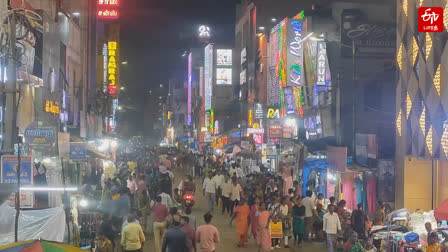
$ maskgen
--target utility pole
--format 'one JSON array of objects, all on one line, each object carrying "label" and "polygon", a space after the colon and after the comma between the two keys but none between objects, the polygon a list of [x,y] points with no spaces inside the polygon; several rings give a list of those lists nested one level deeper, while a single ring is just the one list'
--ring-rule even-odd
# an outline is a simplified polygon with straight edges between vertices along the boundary
[{"label": "utility pole", "polygon": [[7,57],[7,78],[5,92],[6,99],[5,114],[5,118],[4,122],[5,127],[3,139],[4,139],[3,143],[2,152],[5,153],[14,153],[14,145],[17,139],[17,126],[16,122],[17,108],[17,102],[16,93],[17,89],[16,84],[16,20],[16,14],[13,10],[9,17],[9,41]]},{"label": "utility pole", "polygon": [[356,110],[356,106],[357,96],[356,98],[357,92],[357,82],[356,73],[357,69],[356,64],[356,45],[355,40],[352,40],[352,54],[353,74],[353,86],[352,95],[353,93],[352,100],[352,115],[353,119],[352,124],[353,129],[352,152],[352,158],[354,162],[356,159]]}]

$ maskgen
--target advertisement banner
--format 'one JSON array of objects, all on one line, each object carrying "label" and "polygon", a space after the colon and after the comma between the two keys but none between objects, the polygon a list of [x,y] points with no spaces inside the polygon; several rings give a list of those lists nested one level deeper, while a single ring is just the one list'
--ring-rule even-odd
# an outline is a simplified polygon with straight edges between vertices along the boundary
[{"label": "advertisement banner", "polygon": [[53,147],[55,143],[56,139],[56,128],[51,125],[43,121],[35,121],[29,125],[26,129],[24,134],[25,142],[34,150],[47,151]]},{"label": "advertisement banner", "polygon": [[329,168],[337,171],[344,172],[346,171],[347,155],[347,147],[343,147],[327,146],[327,156],[328,166]]},{"label": "advertisement banner", "polygon": [[363,13],[358,9],[347,9],[342,12],[341,18],[342,18],[341,24],[343,24],[341,32],[341,43],[345,45],[351,45],[349,46],[342,46],[341,51],[343,57],[352,57],[353,55],[352,43],[354,42],[356,47],[357,56],[364,57],[374,56],[379,57],[394,57],[396,50],[396,24],[368,23],[364,21]]},{"label": "advertisement banner", "polygon": [[[1,167],[1,182],[11,184],[17,184],[18,157],[13,155],[4,155],[1,159],[2,162]],[[32,160],[31,156],[21,156],[20,177],[22,186],[29,186],[33,185],[33,173]],[[34,204],[34,193],[30,191],[21,192],[20,199],[21,208],[32,208]],[[8,201],[11,206],[14,206],[14,194],[12,194]]]},{"label": "advertisement banner", "polygon": [[281,124],[272,124],[269,128],[269,138],[282,138],[283,136],[283,128]]},{"label": "advertisement banner", "polygon": [[316,70],[316,85],[326,85],[326,74],[327,58],[326,43],[324,42],[317,42],[317,58],[316,65],[317,63]]},{"label": "advertisement banner", "polygon": [[216,50],[217,54],[217,63],[216,61],[217,66],[231,66],[232,64],[232,49],[218,49]]},{"label": "advertisement banner", "polygon": [[375,167],[376,165],[377,150],[376,135],[374,134],[364,134],[356,133],[356,163],[368,167]]},{"label": "advertisement banner", "polygon": [[287,72],[288,70],[287,79],[287,86],[302,86],[304,82],[304,78],[302,78],[303,66],[303,50],[302,33],[303,29],[302,25],[302,21],[294,19],[287,22],[287,47],[288,45],[287,53]]},{"label": "advertisement banner", "polygon": [[70,145],[70,159],[73,161],[86,161],[87,159],[87,151],[85,143],[81,142],[71,142]]},{"label": "advertisement banner", "polygon": [[204,52],[205,56],[204,57],[204,86],[205,106],[205,110],[210,110],[211,108],[211,100],[213,89],[212,81],[213,77],[213,44],[210,44],[205,47]]},{"label": "advertisement banner", "polygon": [[263,144],[263,134],[253,134],[253,137],[255,145],[260,146]]},{"label": "advertisement banner", "polygon": [[289,138],[287,139],[293,138],[294,134],[295,128],[290,126],[284,126],[283,129],[283,138]]},{"label": "advertisement banner", "polygon": [[263,119],[264,117],[263,105],[260,103],[256,103],[254,107],[254,118],[257,119]]}]

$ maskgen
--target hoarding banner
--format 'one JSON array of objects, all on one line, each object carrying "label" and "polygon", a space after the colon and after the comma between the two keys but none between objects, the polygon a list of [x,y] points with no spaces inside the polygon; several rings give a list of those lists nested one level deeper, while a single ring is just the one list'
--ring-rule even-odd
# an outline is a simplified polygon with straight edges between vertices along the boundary
[{"label": "hoarding banner", "polygon": [[232,83],[232,69],[230,68],[216,68],[216,84],[219,85],[231,85]]},{"label": "hoarding banner", "polygon": [[295,115],[296,113],[294,100],[293,89],[292,87],[286,87],[282,90],[284,91],[284,96],[286,108],[286,114],[289,115]]},{"label": "hoarding banner", "polygon": [[232,49],[217,49],[217,63],[216,61],[217,66],[232,66]]},{"label": "hoarding banner", "polygon": [[260,103],[256,103],[254,107],[254,118],[257,119],[263,119],[264,117],[263,105]]},{"label": "hoarding banner", "polygon": [[[204,85],[205,107],[205,111],[210,110],[211,108],[211,100],[213,89],[212,81],[213,77],[213,44],[210,44],[205,47],[204,57]],[[206,120],[206,125],[208,125],[208,123]]]},{"label": "hoarding banner", "polygon": [[56,139],[56,132],[55,127],[43,121],[35,121],[29,125],[26,129],[24,134],[25,138],[25,142],[34,150],[47,151],[54,146]]},{"label": "hoarding banner", "polygon": [[341,31],[341,43],[345,45],[350,45],[350,47],[345,46],[341,46],[342,56],[347,57],[353,57],[352,43],[354,42],[356,47],[357,56],[364,57],[374,56],[381,57],[394,57],[396,50],[396,24],[370,23],[365,22],[361,11],[357,9],[350,9],[348,10],[344,10],[341,15],[343,27]]},{"label": "hoarding banner", "polygon": [[62,158],[69,158],[70,146],[69,147],[70,137],[70,133],[58,132],[58,143],[59,157]]},{"label": "hoarding banner", "polygon": [[73,161],[83,161],[87,160],[86,154],[87,156],[87,151],[85,143],[81,142],[71,142],[70,145],[70,159]]},{"label": "hoarding banner", "polygon": [[[2,183],[17,184],[18,157],[13,155],[5,155],[0,159],[2,160],[1,171],[1,179]],[[33,171],[31,163],[31,156],[22,156],[21,159],[20,173],[21,185],[28,186],[33,184]]]},{"label": "hoarding banner", "polygon": [[326,85],[326,72],[327,60],[326,43],[324,42],[317,42],[317,54],[316,81],[316,85]]},{"label": "hoarding banner", "polygon": [[302,33],[303,29],[302,25],[302,21],[294,19],[287,22],[287,57],[287,81],[286,86],[302,86],[304,82],[304,78],[302,78],[303,66],[303,50]]},{"label": "hoarding banner", "polygon": [[269,138],[282,138],[283,136],[283,128],[281,124],[272,124],[269,128]]},{"label": "hoarding banner", "polygon": [[327,146],[327,154],[328,166],[329,168],[337,171],[344,172],[346,171],[347,155],[347,147],[343,147]]}]

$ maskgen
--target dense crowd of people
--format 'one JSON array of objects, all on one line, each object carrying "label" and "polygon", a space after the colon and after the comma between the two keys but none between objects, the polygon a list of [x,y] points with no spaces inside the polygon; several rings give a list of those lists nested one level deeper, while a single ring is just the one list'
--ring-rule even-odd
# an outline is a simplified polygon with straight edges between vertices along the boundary
[{"label": "dense crowd of people", "polygon": [[[346,202],[341,199],[338,203],[334,197],[325,199],[323,194],[316,194],[311,191],[302,192],[299,181],[293,181],[293,165],[286,162],[279,162],[279,173],[274,173],[256,162],[249,168],[243,168],[241,159],[235,157],[207,155],[184,152],[163,153],[158,150],[149,150],[146,155],[137,160],[136,164],[123,163],[114,179],[105,179],[102,197],[112,199],[118,194],[128,195],[130,204],[126,222],[121,226],[121,235],[120,244],[124,251],[141,251],[145,240],[142,230],[146,230],[148,224],[144,216],[152,215],[155,251],[160,252],[188,251],[213,252],[220,240],[219,231],[212,223],[214,214],[229,215],[230,226],[235,221],[237,247],[246,247],[250,238],[256,239],[259,251],[268,251],[282,247],[288,248],[293,245],[300,248],[305,241],[326,241],[329,252],[340,248],[345,252],[378,251],[367,232],[372,225],[383,225],[388,208],[379,201],[377,210],[371,219],[364,211],[361,203],[354,212],[346,211]],[[197,226],[196,216],[192,215],[191,206],[183,204],[182,199],[185,192],[202,193],[206,202],[207,212],[203,217],[205,225]],[[111,222],[108,214],[97,240],[98,251],[111,251],[106,248],[115,246],[117,234],[113,234],[108,231],[110,222],[119,225],[120,221]],[[187,174],[178,186],[173,185],[174,171]],[[432,252],[434,247],[438,248],[436,240],[428,239],[429,249],[424,251]],[[198,191],[193,178],[201,179],[202,185]]]}]

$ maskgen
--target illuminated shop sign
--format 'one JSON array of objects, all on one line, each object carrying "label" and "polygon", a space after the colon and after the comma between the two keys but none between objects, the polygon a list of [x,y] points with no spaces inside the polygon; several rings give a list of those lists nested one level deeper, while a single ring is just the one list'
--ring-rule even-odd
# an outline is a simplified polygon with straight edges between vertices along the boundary
[{"label": "illuminated shop sign", "polygon": [[247,59],[247,49],[245,48],[243,48],[241,52],[241,65],[245,63]]},{"label": "illuminated shop sign", "polygon": [[246,69],[244,69],[240,74],[240,85],[243,85],[247,83],[247,79],[246,74],[247,76],[246,71]]},{"label": "illuminated shop sign", "polygon": [[230,49],[217,49],[217,63],[216,61],[217,66],[231,66],[232,64],[232,50]]},{"label": "illuminated shop sign", "polygon": [[103,92],[107,92],[108,84],[108,73],[107,75],[108,67],[108,47],[106,42],[103,46]]},{"label": "illuminated shop sign", "polygon": [[264,128],[247,128],[247,134],[264,134]]},{"label": "illuminated shop sign", "polygon": [[302,78],[303,66],[303,53],[302,30],[302,22],[298,20],[291,20],[288,25],[287,41],[288,45],[288,65],[287,70],[289,71],[287,83],[287,86],[302,86],[303,82]]},{"label": "illuminated shop sign", "polygon": [[117,7],[119,5],[119,1],[117,0],[98,0],[97,2],[99,7]]},{"label": "illuminated shop sign", "polygon": [[250,109],[248,111],[248,125],[251,126],[253,125],[254,115],[253,111],[254,110]]},{"label": "illuminated shop sign", "polygon": [[283,89],[286,108],[286,114],[289,115],[295,115],[296,113],[294,99],[293,91],[292,87],[287,87]]},{"label": "illuminated shop sign", "polygon": [[112,100],[112,116],[109,125],[109,130],[111,131],[115,130],[117,125],[117,121],[116,118],[119,105],[119,100],[116,98]]},{"label": "illuminated shop sign", "polygon": [[108,72],[107,71],[108,77],[108,82],[109,80],[108,88],[109,94],[114,95],[116,94],[117,90],[117,42],[115,41],[109,41],[108,44],[108,62],[107,66]]},{"label": "illuminated shop sign", "polygon": [[274,55],[271,58],[270,56],[268,64],[269,78],[267,85],[267,105],[273,107],[282,107],[282,87],[286,86],[287,76],[286,78],[287,68],[287,43],[286,24],[288,19],[285,19],[271,29],[271,33],[269,47],[270,55]]},{"label": "illuminated shop sign", "polygon": [[232,69],[230,68],[216,68],[216,79],[217,85],[231,85],[232,83]]},{"label": "illuminated shop sign", "polygon": [[57,101],[46,100],[45,103],[45,112],[53,114],[59,114],[60,111],[59,104]]},{"label": "illuminated shop sign", "polygon": [[190,125],[191,125],[192,121],[192,106],[191,102],[192,82],[192,53],[190,52],[188,56],[188,74],[187,78],[188,78],[187,82],[187,86],[188,90],[187,89],[188,94],[187,101],[187,124]]},{"label": "illuminated shop sign", "polygon": [[255,119],[263,119],[264,117],[263,105],[261,103],[257,103],[255,104],[254,115]]},{"label": "illuminated shop sign", "polygon": [[215,120],[214,110],[212,109],[208,111],[209,117],[209,132],[213,134],[213,133],[215,126],[214,124]]},{"label": "illuminated shop sign", "polygon": [[169,111],[167,113],[167,120],[171,120],[171,117],[172,113],[173,112]]},{"label": "illuminated shop sign", "polygon": [[98,18],[103,19],[114,19],[119,17],[119,13],[117,8],[119,5],[119,1],[117,0],[97,0],[97,4],[98,8],[97,14]]},{"label": "illuminated shop sign", "polygon": [[263,134],[254,134],[253,137],[254,142],[256,146],[261,146],[263,143]]},{"label": "illuminated shop sign", "polygon": [[317,59],[316,76],[317,78],[316,85],[325,85],[326,83],[326,69],[327,59],[326,50],[326,46],[325,42],[317,42]]},{"label": "illuminated shop sign", "polygon": [[96,15],[100,18],[109,19],[114,19],[119,17],[119,15],[118,10],[112,9],[105,9],[103,10],[98,10],[98,14]]},{"label": "illuminated shop sign", "polygon": [[280,118],[280,113],[279,109],[269,108],[267,112],[266,118],[270,119],[273,118]]},{"label": "illuminated shop sign", "polygon": [[211,31],[210,27],[205,25],[201,25],[198,29],[198,34],[200,38],[210,38],[211,36]]},{"label": "illuminated shop sign", "polygon": [[[204,63],[204,85],[205,107],[205,111],[210,110],[211,108],[211,100],[212,92],[213,84],[212,86],[213,72],[213,44],[208,44],[205,48],[204,56],[205,54]],[[205,121],[206,125],[208,125],[208,120]]]}]

